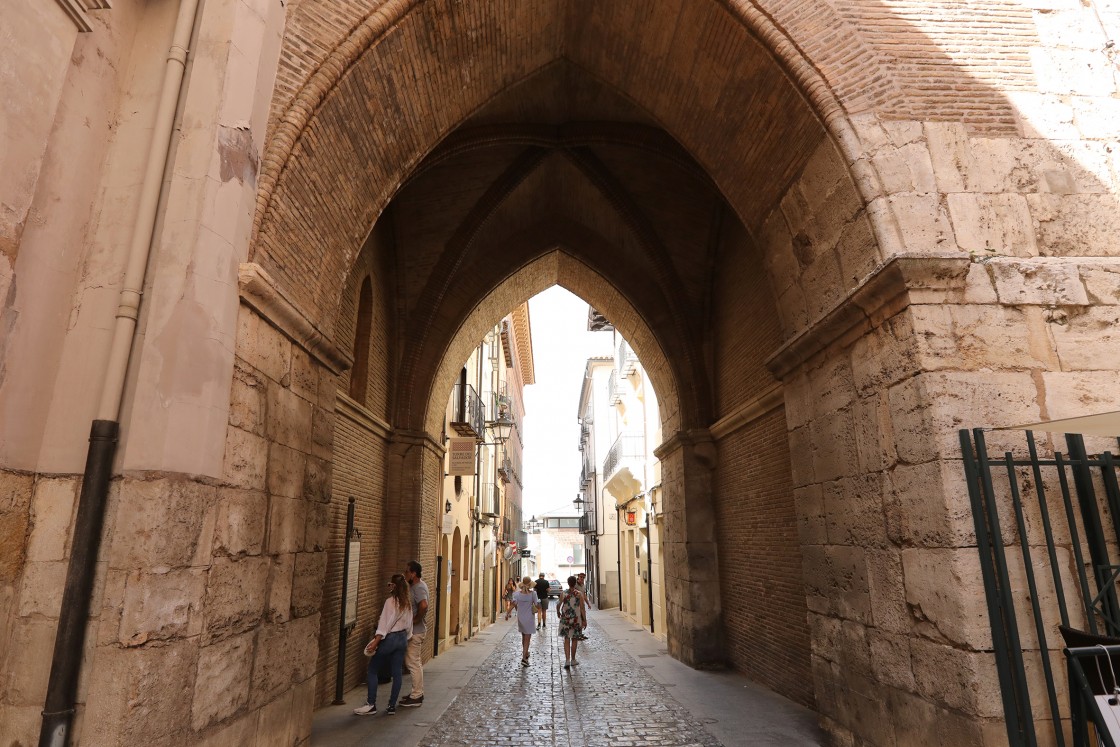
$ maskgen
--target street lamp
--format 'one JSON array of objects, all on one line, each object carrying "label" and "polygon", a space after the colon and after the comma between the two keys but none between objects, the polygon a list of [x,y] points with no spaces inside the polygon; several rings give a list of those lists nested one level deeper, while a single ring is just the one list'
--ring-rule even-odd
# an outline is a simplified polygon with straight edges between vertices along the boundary
[{"label": "street lamp", "polygon": [[487,422],[487,427],[491,430],[493,441],[498,445],[502,445],[507,441],[511,434],[514,424],[506,412],[502,412],[497,420]]},{"label": "street lamp", "polygon": [[445,513],[450,513],[452,509],[452,505],[449,499],[445,503]]},{"label": "street lamp", "polygon": [[583,498],[581,493],[577,493],[577,497],[574,502],[574,505],[577,511],[582,511],[583,505],[585,502]]}]

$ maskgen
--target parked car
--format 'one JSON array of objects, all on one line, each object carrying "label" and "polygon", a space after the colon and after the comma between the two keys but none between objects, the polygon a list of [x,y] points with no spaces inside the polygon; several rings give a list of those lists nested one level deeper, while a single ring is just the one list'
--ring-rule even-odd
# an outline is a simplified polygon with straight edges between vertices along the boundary
[{"label": "parked car", "polygon": [[562,592],[562,586],[559,580],[555,579],[551,579],[549,582],[549,598],[558,598]]}]

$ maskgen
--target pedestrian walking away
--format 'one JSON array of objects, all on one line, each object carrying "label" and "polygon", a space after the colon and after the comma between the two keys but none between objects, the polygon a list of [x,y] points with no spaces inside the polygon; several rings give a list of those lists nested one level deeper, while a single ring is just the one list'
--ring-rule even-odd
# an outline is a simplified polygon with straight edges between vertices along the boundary
[{"label": "pedestrian walking away", "polygon": [[539,608],[539,601],[534,589],[532,579],[528,576],[524,576],[520,586],[511,596],[511,603],[516,607],[518,628],[522,636],[522,655],[521,664],[524,668],[529,666],[529,648],[531,637],[534,631],[535,614]]},{"label": "pedestrian walking away", "polygon": [[511,613],[514,608],[512,600],[512,596],[517,589],[517,586],[511,577],[507,582],[503,594],[503,600],[505,601],[506,605],[505,619],[508,621],[511,617]]},{"label": "pedestrian walking away", "polygon": [[392,677],[392,686],[386,715],[394,715],[403,679],[402,666],[412,627],[412,607],[408,584],[403,575],[397,574],[388,583],[389,595],[384,604],[374,636],[364,649],[364,653],[371,658],[367,667],[367,699],[365,705],[353,710],[357,716],[375,715],[378,684],[378,672],[382,662],[388,661]]},{"label": "pedestrian walking away", "polygon": [[[581,572],[576,575],[577,579],[576,590],[583,594],[585,606],[585,609],[589,610],[591,605],[590,599],[587,593],[586,584],[586,573]],[[577,640],[588,640],[586,635],[582,630],[576,637]]]},{"label": "pedestrian walking away", "polygon": [[545,578],[545,574],[542,571],[534,585],[538,599],[539,607],[538,629],[544,629],[546,622],[546,616],[548,605],[550,584]]},{"label": "pedestrian walking away", "polygon": [[560,620],[558,632],[563,639],[565,657],[564,670],[578,664],[576,654],[579,640],[579,636],[587,624],[585,595],[576,588],[577,580],[576,576],[570,576],[567,580],[568,589],[560,595],[557,605],[557,614]]},{"label": "pedestrian walking away", "polygon": [[422,664],[422,652],[423,642],[426,636],[426,613],[428,609],[429,590],[427,584],[421,578],[422,568],[420,563],[414,560],[407,564],[405,576],[410,589],[413,619],[411,634],[405,660],[411,679],[411,692],[400,702],[403,707],[417,707],[423,704],[424,697],[424,682]]}]

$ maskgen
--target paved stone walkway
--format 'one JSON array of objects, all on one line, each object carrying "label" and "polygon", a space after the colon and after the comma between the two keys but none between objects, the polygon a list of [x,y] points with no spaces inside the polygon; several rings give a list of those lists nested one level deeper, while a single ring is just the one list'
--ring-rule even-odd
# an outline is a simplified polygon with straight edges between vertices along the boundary
[{"label": "paved stone walkway", "polygon": [[[593,611],[588,641],[580,643],[578,666],[563,670],[563,650],[552,618],[545,634],[533,635],[529,668],[520,667],[521,642],[514,623],[500,620],[465,644],[455,647],[425,665],[426,697],[421,708],[400,708],[397,716],[356,717],[350,711],[364,701],[364,687],[350,692],[347,706],[328,707],[316,712],[311,744],[317,747],[353,747],[387,743],[400,747],[708,747],[747,745],[754,747],[790,747],[821,744],[812,713],[730,672],[697,672],[669,657],[662,643],[617,613]],[[379,690],[379,708],[387,706],[389,684]]]},{"label": "paved stone walkway", "polygon": [[483,666],[421,744],[425,747],[529,746],[546,747],[636,747],[648,745],[677,745],[683,747],[719,747],[720,743],[629,655],[608,639],[593,617],[588,640],[580,643],[577,658],[580,663],[567,670],[563,669],[562,641],[556,635],[556,622],[551,620],[544,634],[534,635],[530,649],[530,667],[521,667],[521,636],[513,629],[503,637]]}]

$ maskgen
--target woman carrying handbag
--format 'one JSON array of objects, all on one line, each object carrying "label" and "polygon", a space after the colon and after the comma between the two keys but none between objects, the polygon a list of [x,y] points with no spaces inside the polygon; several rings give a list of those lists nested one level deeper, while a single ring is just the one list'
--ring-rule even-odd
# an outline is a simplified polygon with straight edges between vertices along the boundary
[{"label": "woman carrying handbag", "polygon": [[384,604],[374,636],[364,649],[364,653],[371,657],[367,670],[367,700],[365,705],[354,710],[355,715],[375,715],[379,668],[382,662],[387,661],[392,675],[392,686],[386,715],[395,715],[397,701],[402,685],[402,669],[408,641],[411,636],[413,619],[410,587],[401,574],[396,574],[389,583],[389,595]]}]

